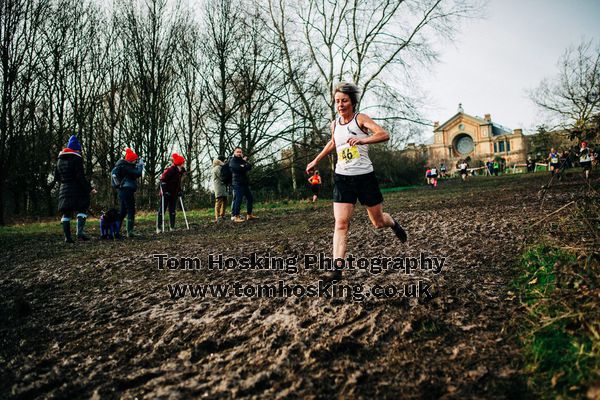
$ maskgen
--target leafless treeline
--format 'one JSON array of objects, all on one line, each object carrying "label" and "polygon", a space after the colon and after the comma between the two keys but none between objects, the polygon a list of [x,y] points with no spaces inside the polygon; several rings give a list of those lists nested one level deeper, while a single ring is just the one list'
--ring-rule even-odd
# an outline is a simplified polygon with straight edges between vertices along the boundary
[{"label": "leafless treeline", "polygon": [[[351,80],[363,87],[362,109],[379,118],[394,135],[396,146],[411,135],[407,124],[424,123],[418,111],[420,99],[410,87],[410,71],[435,61],[435,50],[429,42],[436,37],[449,37],[458,19],[477,13],[476,5],[471,0],[300,0],[213,0],[195,4],[161,0],[0,0],[0,72],[1,82],[0,149],[0,225],[5,223],[5,214],[53,213],[55,186],[51,177],[57,155],[71,134],[77,134],[82,143],[86,170],[99,190],[99,201],[111,202],[110,171],[127,146],[133,147],[147,162],[141,190],[141,204],[153,204],[156,182],[172,151],[179,151],[189,162],[188,190],[203,190],[211,159],[240,145],[258,162],[277,159],[282,149],[289,149],[289,166],[300,165],[297,159],[315,151],[327,139],[329,122],[334,115],[330,91],[336,81]],[[300,172],[291,171],[294,189]]]},{"label": "leafless treeline", "polygon": [[581,140],[594,140],[600,133],[600,42],[589,40],[583,40],[578,45],[567,48],[557,62],[558,74],[551,79],[545,78],[536,89],[530,91],[529,95],[532,100],[546,115],[552,124],[551,129],[559,129],[570,132],[571,138],[577,138]]}]

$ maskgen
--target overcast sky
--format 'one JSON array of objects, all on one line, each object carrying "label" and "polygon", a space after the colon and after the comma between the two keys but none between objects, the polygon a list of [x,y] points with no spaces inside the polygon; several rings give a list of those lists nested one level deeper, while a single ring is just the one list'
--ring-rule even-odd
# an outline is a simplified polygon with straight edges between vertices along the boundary
[{"label": "overcast sky", "polygon": [[[522,128],[526,131],[533,130],[542,120],[542,116],[527,96],[526,90],[536,87],[544,77],[551,77],[557,73],[556,63],[563,52],[570,44],[576,45],[582,38],[600,40],[600,0],[489,0],[485,19],[466,20],[461,26],[454,45],[445,45],[441,52],[441,62],[433,68],[432,75],[422,83],[432,101],[425,113],[427,119],[442,123],[457,112],[457,106],[460,101],[466,113],[481,116],[489,112],[494,121],[512,129]],[[424,138],[430,137],[433,132],[424,132]]]}]

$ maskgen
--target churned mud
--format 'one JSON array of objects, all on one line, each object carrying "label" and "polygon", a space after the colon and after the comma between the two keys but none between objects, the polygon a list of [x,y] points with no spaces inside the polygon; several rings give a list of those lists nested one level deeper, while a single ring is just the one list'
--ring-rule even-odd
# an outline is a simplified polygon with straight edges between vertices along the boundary
[{"label": "churned mud", "polygon": [[[345,273],[342,283],[366,288],[419,281],[429,284],[431,296],[378,298],[366,295],[363,299],[289,296],[280,298],[189,296],[172,299],[167,284],[224,284],[236,282],[245,285],[284,281],[291,285],[315,285],[324,273],[299,267],[298,272],[242,270],[159,270],[153,254],[206,259],[210,253],[238,258],[250,254],[301,258],[309,252],[331,254],[333,219],[330,203],[284,212],[260,213],[261,219],[242,224],[192,221],[191,230],[155,235],[151,223],[140,227],[141,238],[110,243],[95,240],[66,247],[55,233],[7,238],[2,245],[0,285],[0,398],[149,398],[177,399],[198,398],[505,398],[528,397],[519,346],[511,323],[521,310],[510,288],[529,225],[543,217],[538,196],[543,177],[482,179],[485,184],[441,184],[436,191],[425,189],[386,195],[385,209],[397,217],[409,232],[409,243],[401,244],[390,230],[375,230],[369,224],[365,209],[358,206],[350,227],[348,252],[361,257],[429,257],[446,258],[440,274],[418,270],[409,275],[401,271],[372,273],[363,269]],[[574,186],[564,183],[546,192],[545,207],[551,211],[569,202]]]}]

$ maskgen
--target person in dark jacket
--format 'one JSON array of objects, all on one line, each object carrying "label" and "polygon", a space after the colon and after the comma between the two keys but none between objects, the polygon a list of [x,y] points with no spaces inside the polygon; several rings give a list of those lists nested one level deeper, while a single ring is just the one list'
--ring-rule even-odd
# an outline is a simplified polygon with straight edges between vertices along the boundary
[{"label": "person in dark jacket", "polygon": [[126,148],[125,157],[117,162],[112,174],[116,174],[120,182],[118,189],[120,204],[120,213],[121,227],[123,224],[123,220],[127,217],[126,225],[127,237],[134,237],[135,209],[135,192],[137,189],[137,179],[141,177],[145,164],[131,148]]},{"label": "person in dark jacket", "polygon": [[233,220],[235,222],[244,222],[244,219],[240,215],[241,203],[244,196],[246,199],[246,203],[247,215],[246,220],[257,219],[257,217],[252,214],[253,202],[253,197],[249,187],[248,173],[252,167],[247,158],[240,147],[236,147],[234,151],[233,155],[230,159],[229,164],[232,174],[232,184],[234,195],[234,200],[232,208]]},{"label": "person in dark jacket", "polygon": [[489,159],[486,163],[486,168],[489,174],[489,176],[492,176],[494,173],[494,169],[493,162],[490,160]]},{"label": "person in dark jacket", "polygon": [[69,138],[67,146],[59,154],[54,176],[55,181],[60,184],[58,209],[62,214],[61,222],[66,243],[74,243],[71,234],[70,223],[73,213],[77,212],[77,238],[80,240],[89,240],[89,237],[85,235],[84,229],[87,216],[86,212],[90,205],[90,194],[95,192],[90,183],[85,177],[81,152],[81,146],[76,136],[74,135]]},{"label": "person in dark jacket", "polygon": [[162,219],[164,211],[168,208],[169,212],[169,226],[171,231],[175,228],[175,224],[177,200],[182,194],[181,179],[185,172],[186,172],[184,167],[185,159],[180,155],[173,152],[172,157],[173,164],[164,171],[160,178],[160,190],[161,198],[158,207],[156,232],[160,233],[162,229]]}]

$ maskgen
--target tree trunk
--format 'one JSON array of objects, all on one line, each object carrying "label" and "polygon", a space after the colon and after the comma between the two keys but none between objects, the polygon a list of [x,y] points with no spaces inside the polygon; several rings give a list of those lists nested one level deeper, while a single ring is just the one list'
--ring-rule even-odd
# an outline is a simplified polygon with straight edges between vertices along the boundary
[{"label": "tree trunk", "polygon": [[5,190],[5,184],[3,180],[0,180],[0,226],[4,226],[6,221],[5,220],[5,200],[4,196]]}]

